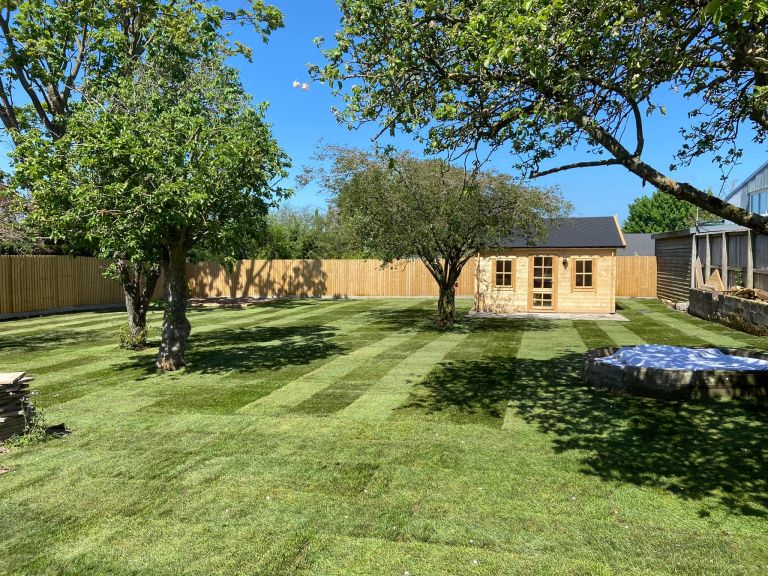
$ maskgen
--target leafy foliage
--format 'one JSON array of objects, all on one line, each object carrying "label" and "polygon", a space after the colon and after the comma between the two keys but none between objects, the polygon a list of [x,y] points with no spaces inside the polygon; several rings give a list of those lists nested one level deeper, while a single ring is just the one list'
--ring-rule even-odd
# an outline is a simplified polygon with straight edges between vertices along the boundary
[{"label": "leafy foliage", "polygon": [[248,257],[267,259],[289,259],[360,258],[365,256],[358,246],[355,239],[333,208],[323,211],[315,209],[304,209],[284,206],[267,217],[264,236]]},{"label": "leafy foliage", "polygon": [[79,104],[70,119],[67,134],[54,143],[39,131],[33,131],[17,146],[14,182],[33,191],[36,208],[33,216],[60,236],[71,234],[99,238],[99,255],[108,258],[129,257],[153,262],[169,240],[182,240],[186,246],[202,246],[219,254],[227,254],[229,246],[250,233],[252,222],[262,219],[272,200],[272,179],[282,174],[288,160],[272,138],[263,117],[265,105],[253,106],[240,85],[235,71],[209,59],[193,66],[187,78],[179,82],[155,66],[144,66],[102,100],[94,98]]},{"label": "leafy foliage", "polygon": [[223,29],[229,23],[254,26],[265,40],[274,28],[282,27],[282,14],[260,0],[250,0],[248,7],[231,10],[200,0],[78,0],[63,2],[52,2],[45,0],[22,0],[7,4],[0,14],[0,44],[6,57],[0,63],[0,120],[13,137],[35,126],[52,138],[60,138],[66,130],[66,122],[82,86],[105,88],[129,76],[135,62],[151,60],[170,68],[169,55],[176,61],[196,59],[225,49],[227,54],[241,54],[250,58],[250,50],[242,44],[232,41]]},{"label": "leafy foliage", "polygon": [[684,229],[692,226],[698,221],[707,221],[712,219],[712,215],[701,211],[690,203],[676,199],[669,195],[657,190],[650,196],[642,196],[630,204],[628,216],[623,225],[624,232],[631,233],[657,233]]},{"label": "leafy foliage", "polygon": [[[419,134],[429,151],[477,152],[481,141],[493,148],[508,147],[525,173],[536,176],[574,167],[620,165],[667,193],[758,231],[768,231],[768,219],[729,204],[689,184],[677,181],[642,159],[645,147],[644,118],[651,114],[665,114],[663,98],[683,98],[694,123],[670,168],[704,154],[715,153],[715,160],[724,165],[742,155],[736,140],[743,125],[753,127],[756,141],[763,144],[768,133],[768,59],[764,58],[768,29],[766,2],[735,0],[703,3],[613,0],[598,3],[588,0],[510,2],[506,0],[341,0],[342,27],[335,37],[336,45],[325,50],[327,65],[312,67],[312,73],[344,97],[346,107],[338,113],[339,120],[352,124],[377,120],[386,131],[401,129]],[[582,144],[600,158],[552,168],[541,168],[562,149]],[[356,82],[345,90],[346,81]]]}]

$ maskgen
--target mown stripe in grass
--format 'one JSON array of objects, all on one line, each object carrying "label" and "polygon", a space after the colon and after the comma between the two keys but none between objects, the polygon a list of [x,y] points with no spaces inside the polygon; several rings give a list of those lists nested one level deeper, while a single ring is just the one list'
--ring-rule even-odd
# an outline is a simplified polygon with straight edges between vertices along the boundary
[{"label": "mown stripe in grass", "polygon": [[605,331],[601,325],[594,321],[575,321],[574,326],[585,345],[588,349],[613,346],[615,343]]},{"label": "mown stripe in grass", "polygon": [[389,418],[397,408],[407,401],[413,386],[419,382],[453,349],[467,339],[467,333],[447,333],[421,347],[391,369],[372,386],[359,398],[338,413],[340,417],[347,419],[382,420]]},{"label": "mown stripe in grass", "polygon": [[[81,372],[90,368],[99,369],[103,366],[118,362],[133,363],[145,362],[142,358],[146,357],[146,369],[151,371],[153,350],[148,350],[140,357],[131,352],[117,349],[116,343],[89,348],[90,355],[83,357],[76,344],[80,344],[79,340],[63,347],[56,346],[52,351],[40,351],[47,361],[39,361],[30,355],[25,356],[25,368],[32,376],[54,374],[56,381],[60,382],[74,372]],[[207,322],[201,327],[199,323],[195,323],[189,345],[190,352],[205,346],[205,342],[215,343],[216,333],[229,334],[234,327],[254,321],[253,314],[246,321],[239,316],[226,315],[206,318]],[[16,358],[3,355],[0,359],[0,365],[4,365],[7,359],[15,362]],[[350,317],[364,311],[357,311],[350,315],[348,310],[345,315]],[[244,334],[243,341],[249,343],[248,337]],[[201,336],[209,338],[201,344]],[[96,342],[107,342],[107,339],[101,339]],[[290,313],[290,311],[282,311],[281,315]],[[81,375],[88,378],[88,371]],[[232,369],[239,368],[233,364]],[[263,326],[269,326],[268,322]]]},{"label": "mown stripe in grass", "polygon": [[543,407],[536,400],[539,396],[551,399],[553,390],[560,386],[581,386],[580,376],[583,363],[583,355],[587,348],[573,322],[564,322],[556,324],[556,329],[525,332],[518,350],[515,377],[516,394],[512,396],[504,417],[503,429],[510,429],[519,425],[518,419],[520,412],[526,413]]},{"label": "mown stripe in grass", "polygon": [[401,362],[441,335],[437,332],[424,334],[417,334],[398,344],[385,350],[365,364],[357,367],[341,379],[313,395],[293,408],[290,412],[316,415],[326,415],[334,413],[353,403],[386,374]]},{"label": "mown stripe in grass", "polygon": [[340,358],[340,354],[346,354],[369,345],[385,336],[384,332],[354,336],[356,331],[368,323],[366,311],[380,306],[382,302],[370,301],[364,309],[353,313],[348,310],[331,318],[334,324],[285,326],[272,326],[268,323],[256,328],[244,328],[224,333],[218,341],[215,336],[189,355],[190,365],[185,372],[200,375],[182,388],[174,387],[163,391],[159,400],[153,405],[153,409],[181,412],[198,412],[230,414],[269,395],[284,386]]},{"label": "mown stripe in grass", "polygon": [[662,344],[684,346],[706,346],[712,344],[706,340],[690,333],[690,331],[684,331],[660,321],[653,313],[644,314],[630,313],[624,313],[630,320],[627,326],[635,335],[650,344]]},{"label": "mown stripe in grass", "polygon": [[688,334],[692,334],[707,342],[716,346],[722,346],[739,348],[746,345],[744,341],[731,335],[719,333],[711,330],[708,327],[692,325],[678,318],[683,313],[667,314],[655,312],[648,315],[660,323]]},{"label": "mown stripe in grass", "polygon": [[612,342],[614,346],[623,346],[640,345],[647,343],[644,339],[640,337],[625,326],[623,322],[606,321],[599,324],[602,329]]},{"label": "mown stripe in grass", "polygon": [[382,333],[381,338],[373,342],[367,342],[362,346],[342,356],[338,356],[318,368],[287,383],[267,396],[242,407],[238,412],[245,413],[260,413],[264,412],[276,415],[290,409],[354,370],[360,362],[367,362],[383,350],[406,340],[409,336],[403,333],[388,334]]},{"label": "mown stripe in grass", "polygon": [[676,321],[682,330],[687,330],[689,326],[699,333],[706,334],[707,339],[712,337],[709,335],[715,335],[712,339],[712,343],[721,346],[728,346],[735,347],[744,345],[760,349],[764,349],[768,348],[768,339],[764,337],[754,335],[739,331],[715,322],[711,322],[683,313],[673,312],[660,312],[660,314],[673,314],[672,318]]},{"label": "mown stripe in grass", "polygon": [[475,319],[472,323],[467,339],[447,353],[443,359],[424,379],[421,383],[413,388],[409,397],[397,411],[399,417],[416,417],[457,424],[479,424],[495,427],[500,426],[510,397],[514,392],[514,375],[516,364],[516,355],[524,330],[535,329],[542,324],[538,321],[502,319]]}]

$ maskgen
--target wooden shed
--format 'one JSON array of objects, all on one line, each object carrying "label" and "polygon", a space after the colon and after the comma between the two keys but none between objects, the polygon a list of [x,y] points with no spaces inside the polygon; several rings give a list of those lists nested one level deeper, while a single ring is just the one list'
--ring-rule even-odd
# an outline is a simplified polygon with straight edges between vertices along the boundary
[{"label": "wooden shed", "polygon": [[598,313],[614,313],[616,286],[616,249],[626,246],[617,217],[578,217],[549,221],[545,238],[534,246],[519,238],[509,238],[495,248],[481,252],[477,257],[475,307],[478,312],[502,314],[521,312]]}]

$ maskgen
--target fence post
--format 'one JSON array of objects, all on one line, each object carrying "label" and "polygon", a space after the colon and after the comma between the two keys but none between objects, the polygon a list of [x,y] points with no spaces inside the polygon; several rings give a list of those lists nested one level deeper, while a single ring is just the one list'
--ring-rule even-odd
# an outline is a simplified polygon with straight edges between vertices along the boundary
[{"label": "fence post", "polygon": [[746,259],[746,275],[745,282],[747,288],[753,288],[754,284],[753,252],[752,241],[752,231],[748,229],[747,234],[747,245],[746,252],[747,250]]}]

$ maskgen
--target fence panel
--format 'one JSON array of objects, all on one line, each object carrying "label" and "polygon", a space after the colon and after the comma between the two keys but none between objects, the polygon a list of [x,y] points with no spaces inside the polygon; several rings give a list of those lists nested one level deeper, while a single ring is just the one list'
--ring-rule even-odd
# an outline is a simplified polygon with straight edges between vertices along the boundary
[{"label": "fence panel", "polygon": [[616,297],[657,297],[657,262],[655,256],[617,256],[617,282]]},{"label": "fence panel", "polygon": [[103,272],[109,262],[93,258],[60,256],[0,256],[0,314],[6,314],[110,304],[122,304],[124,300],[123,292],[117,282],[103,277]]}]

